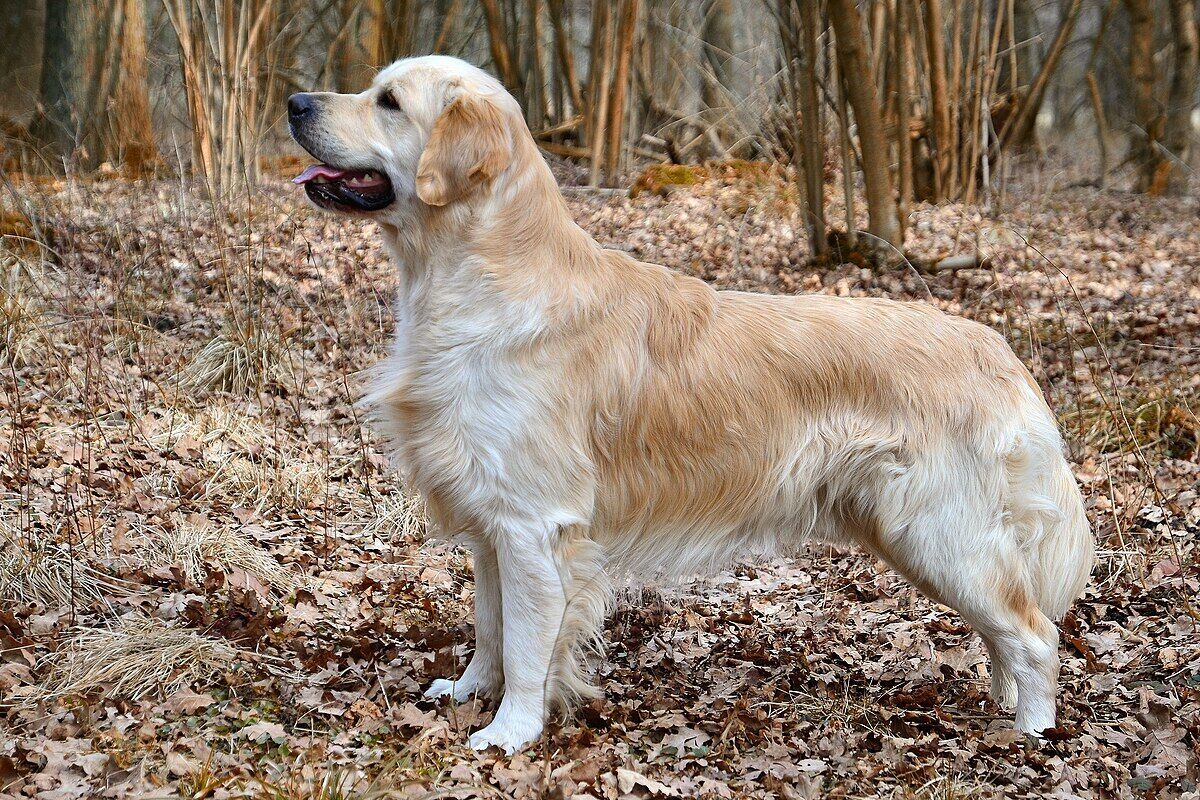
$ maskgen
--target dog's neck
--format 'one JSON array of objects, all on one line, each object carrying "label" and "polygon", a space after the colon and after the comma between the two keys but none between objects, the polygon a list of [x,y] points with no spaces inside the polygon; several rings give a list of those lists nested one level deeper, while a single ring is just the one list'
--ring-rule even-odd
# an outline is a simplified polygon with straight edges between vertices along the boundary
[{"label": "dog's neck", "polygon": [[509,171],[475,196],[448,206],[433,209],[414,199],[406,221],[382,226],[385,244],[400,273],[400,302],[410,304],[437,305],[444,295],[437,287],[479,281],[491,283],[499,294],[548,307],[567,303],[574,307],[585,305],[601,251],[598,244],[574,222],[553,176],[531,139],[519,147]]}]

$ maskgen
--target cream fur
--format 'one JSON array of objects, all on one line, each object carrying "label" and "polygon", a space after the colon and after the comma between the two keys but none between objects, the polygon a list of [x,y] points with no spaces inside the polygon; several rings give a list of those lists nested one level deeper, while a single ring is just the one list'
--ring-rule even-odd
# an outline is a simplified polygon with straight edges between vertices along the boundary
[{"label": "cream fur", "polygon": [[[492,77],[456,59],[435,56],[399,61],[359,95],[321,95],[317,156],[332,163],[383,168],[395,186],[397,202],[374,214],[400,275],[393,353],[379,368],[371,396],[408,482],[425,496],[437,527],[469,538],[476,562],[477,651],[461,678],[435,682],[428,695],[501,695],[494,721],[471,737],[473,747],[501,746],[509,753],[538,737],[551,706],[596,693],[587,680],[585,652],[598,642],[614,581],[719,569],[746,555],[793,552],[807,538],[856,543],[881,557],[932,597],[958,610],[984,639],[993,659],[993,691],[1000,701],[1016,704],[1016,727],[1034,734],[1054,725],[1058,660],[1055,618],[1079,595],[1089,575],[1094,545],[1054,419],[1030,375],[995,331],[922,305],[820,296],[778,297],[715,290],[702,282],[600,247],[574,223],[514,101]],[[383,110],[374,101],[380,91],[391,91],[402,111]]]}]

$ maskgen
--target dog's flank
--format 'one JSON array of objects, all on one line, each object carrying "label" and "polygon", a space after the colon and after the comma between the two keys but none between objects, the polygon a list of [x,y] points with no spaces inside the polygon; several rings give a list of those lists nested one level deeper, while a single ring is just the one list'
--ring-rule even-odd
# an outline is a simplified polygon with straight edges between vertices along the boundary
[{"label": "dog's flank", "polygon": [[[600,247],[574,224],[512,98],[489,76],[453,58],[429,57],[402,61],[380,73],[372,89],[358,96],[329,96],[307,136],[356,168],[386,172],[396,199],[373,216],[401,274],[395,344],[371,396],[408,479],[427,499],[431,525],[471,539],[477,574],[477,651],[460,680],[434,683],[430,695],[501,694],[495,719],[470,742],[516,749],[539,735],[549,708],[592,693],[583,664],[610,602],[612,580],[717,569],[746,554],[792,552],[808,537],[858,544],[882,558],[933,598],[958,610],[981,634],[993,659],[993,694],[1016,707],[1017,727],[1035,734],[1054,725],[1058,634],[1052,622],[1080,592],[1090,572],[1093,543],[1055,422],[1032,378],[995,331],[922,305],[820,296],[778,297],[716,291],[702,282]],[[384,92],[406,111],[402,122],[372,100]]]}]

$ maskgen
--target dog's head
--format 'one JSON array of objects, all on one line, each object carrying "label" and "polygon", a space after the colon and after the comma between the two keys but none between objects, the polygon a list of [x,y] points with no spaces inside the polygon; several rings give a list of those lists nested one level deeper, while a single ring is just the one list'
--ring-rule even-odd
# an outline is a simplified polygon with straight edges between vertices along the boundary
[{"label": "dog's head", "polygon": [[440,207],[464,201],[487,189],[513,160],[515,135],[524,122],[518,105],[494,77],[460,60],[439,55],[400,60],[378,73],[370,88],[358,94],[306,93],[292,95],[287,102],[291,136],[319,162],[295,178],[316,206],[344,213],[399,217],[415,203]]}]

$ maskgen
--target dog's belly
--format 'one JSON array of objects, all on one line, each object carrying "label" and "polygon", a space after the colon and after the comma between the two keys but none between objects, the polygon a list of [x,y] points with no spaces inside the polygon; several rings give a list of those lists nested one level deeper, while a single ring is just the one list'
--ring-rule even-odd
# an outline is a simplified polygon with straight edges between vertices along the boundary
[{"label": "dog's belly", "polygon": [[893,511],[913,469],[923,469],[953,457],[936,449],[917,450],[906,444],[900,431],[888,423],[862,420],[860,425],[839,428],[810,420],[795,419],[773,431],[760,429],[754,436],[740,430],[699,443],[677,442],[663,458],[645,450],[600,473],[593,535],[606,547],[615,572],[679,574],[703,573],[722,568],[738,558],[793,554],[809,539],[841,543],[855,542],[872,548]]}]

